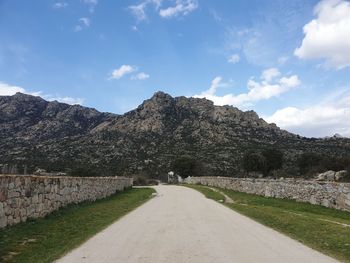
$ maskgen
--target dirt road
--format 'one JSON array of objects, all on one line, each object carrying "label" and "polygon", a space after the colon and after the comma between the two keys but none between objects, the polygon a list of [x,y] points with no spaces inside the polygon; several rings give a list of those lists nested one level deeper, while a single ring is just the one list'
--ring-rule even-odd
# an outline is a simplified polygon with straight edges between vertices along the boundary
[{"label": "dirt road", "polygon": [[58,261],[59,263],[74,262],[102,263],[107,262],[124,263],[145,262],[160,263],[198,263],[244,263],[253,262],[286,263],[291,262],[306,263],[328,263],[336,261],[297,242],[277,232],[255,222],[212,200],[207,199],[200,193],[194,190],[179,186],[156,186],[158,196],[116,222]]}]

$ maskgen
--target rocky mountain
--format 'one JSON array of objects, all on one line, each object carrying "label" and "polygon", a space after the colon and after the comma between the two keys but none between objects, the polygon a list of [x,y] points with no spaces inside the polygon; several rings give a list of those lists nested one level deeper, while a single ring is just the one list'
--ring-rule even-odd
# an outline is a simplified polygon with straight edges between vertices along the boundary
[{"label": "rocky mountain", "polygon": [[350,154],[350,139],[333,137],[326,140],[302,137],[280,129],[274,124],[268,124],[253,111],[244,112],[232,106],[215,106],[211,101],[204,99],[180,97],[174,98],[164,92],[156,92],[151,99],[146,100],[136,109],[122,115],[107,113],[101,113],[94,109],[81,106],[47,101],[39,97],[18,93],[12,96],[0,96],[0,166],[6,164],[20,167],[27,166],[29,172],[38,167],[53,171],[61,171],[83,168],[87,171],[94,171],[102,175],[125,174],[129,175],[145,173],[157,176],[168,171],[173,160],[180,155],[190,155],[202,165],[201,174],[206,175],[234,175],[240,171],[240,162],[243,154],[251,149],[261,149],[275,147],[283,151],[288,162],[292,163],[302,152],[314,152],[340,156]]}]

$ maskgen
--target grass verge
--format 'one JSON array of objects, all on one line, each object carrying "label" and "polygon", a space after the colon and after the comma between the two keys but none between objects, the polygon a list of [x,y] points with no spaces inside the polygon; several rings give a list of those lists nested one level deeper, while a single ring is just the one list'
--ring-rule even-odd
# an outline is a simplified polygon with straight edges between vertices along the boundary
[{"label": "grass verge", "polygon": [[0,231],[0,262],[31,262],[36,263],[47,262],[51,262],[79,245],[130,211],[147,201],[155,190],[150,188],[139,188],[124,191],[107,198],[93,202],[86,202],[79,204],[66,207],[51,214],[44,218],[34,220],[7,228]]},{"label": "grass verge", "polygon": [[204,194],[207,198],[212,199],[216,201],[220,202],[225,200],[225,196],[219,192],[217,191],[215,191],[208,187],[197,185],[188,185],[184,184],[181,186],[183,186],[195,189],[199,191]]},{"label": "grass verge", "polygon": [[[233,199],[234,203],[225,205],[240,213],[249,217],[260,223],[272,228],[297,240],[304,244],[321,252],[344,262],[350,262],[350,213],[320,206],[297,202],[290,200],[264,197],[255,195],[237,192],[231,190],[215,188]],[[209,191],[216,192],[205,186],[197,185],[191,185],[190,187],[203,193],[206,197],[211,198]]]}]

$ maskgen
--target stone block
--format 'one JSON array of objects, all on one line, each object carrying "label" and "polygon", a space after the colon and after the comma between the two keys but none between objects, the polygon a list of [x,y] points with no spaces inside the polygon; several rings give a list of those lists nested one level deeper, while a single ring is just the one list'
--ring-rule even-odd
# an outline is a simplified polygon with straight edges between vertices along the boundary
[{"label": "stone block", "polygon": [[39,200],[38,195],[39,194],[35,194],[32,198],[32,204],[37,204]]},{"label": "stone block", "polygon": [[18,176],[15,180],[15,186],[17,189],[20,185],[21,187],[21,178],[19,177]]},{"label": "stone block", "polygon": [[0,202],[5,202],[3,201],[7,200],[8,196],[7,197],[8,193],[8,190],[6,189],[0,189]]},{"label": "stone block", "polygon": [[1,201],[0,203],[0,217],[1,217],[5,215],[4,205]]}]

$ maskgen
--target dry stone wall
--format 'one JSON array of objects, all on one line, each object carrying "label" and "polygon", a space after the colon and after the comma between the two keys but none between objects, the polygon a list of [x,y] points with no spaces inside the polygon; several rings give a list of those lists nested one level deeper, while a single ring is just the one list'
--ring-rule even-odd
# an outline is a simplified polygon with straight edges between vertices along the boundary
[{"label": "dry stone wall", "polygon": [[79,203],[85,201],[94,201],[98,199],[104,198],[124,189],[132,186],[132,178],[116,177],[58,177],[38,176],[16,175],[0,175],[0,228],[26,221],[29,218],[35,218],[42,217],[60,208],[72,203]]},{"label": "dry stone wall", "polygon": [[224,177],[193,177],[186,180],[188,183],[204,185],[229,189],[236,191],[259,195],[269,197],[292,199],[301,202],[308,202],[308,203],[320,205],[332,208],[350,211],[350,183],[321,182],[292,179],[280,179],[276,180],[270,179],[232,178]]}]

